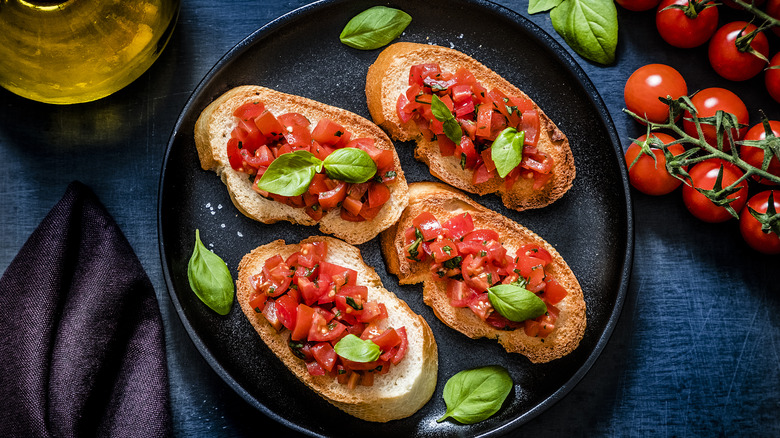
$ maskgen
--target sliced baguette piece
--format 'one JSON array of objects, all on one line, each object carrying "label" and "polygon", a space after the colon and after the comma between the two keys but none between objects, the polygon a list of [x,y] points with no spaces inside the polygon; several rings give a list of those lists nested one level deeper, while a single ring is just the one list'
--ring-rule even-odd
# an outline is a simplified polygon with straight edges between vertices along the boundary
[{"label": "sliced baguette piece", "polygon": [[[577,347],[584,334],[586,323],[586,307],[581,286],[570,268],[558,252],[548,243],[530,230],[498,213],[483,207],[458,190],[440,183],[422,182],[410,184],[410,203],[397,223],[381,234],[381,245],[389,272],[397,275],[401,284],[423,283],[423,301],[432,308],[437,317],[450,327],[472,338],[494,338],[509,352],[520,353],[535,363],[547,362],[567,355]],[[404,255],[405,248],[404,231],[412,225],[412,220],[424,211],[431,212],[442,224],[453,216],[468,212],[472,217],[475,229],[484,228],[495,230],[499,235],[502,243],[511,255],[522,245],[533,243],[547,250],[552,257],[552,263],[546,267],[559,283],[568,291],[568,295],[555,306],[560,309],[555,330],[545,338],[528,337],[522,328],[511,331],[498,330],[488,325],[468,308],[458,308],[450,306],[445,283],[433,280],[429,263],[409,261]]]},{"label": "sliced baguette piece", "polygon": [[473,171],[461,169],[459,157],[445,157],[440,154],[438,142],[425,140],[413,120],[402,124],[396,109],[398,97],[408,89],[409,71],[411,66],[423,63],[438,63],[442,69],[453,73],[460,67],[468,69],[487,90],[495,88],[507,94],[532,100],[525,93],[490,69],[468,55],[453,49],[433,45],[401,42],[393,44],[381,52],[376,61],[369,67],[366,82],[366,94],[369,111],[374,121],[388,132],[393,139],[401,141],[416,141],[415,157],[429,166],[431,174],[443,181],[464,191],[481,195],[496,193],[507,207],[519,211],[546,206],[560,198],[571,188],[576,173],[574,159],[567,137],[543,111],[534,103],[540,118],[540,131],[537,146],[539,151],[549,154],[554,160],[553,176],[541,190],[533,190],[533,180],[521,177],[508,191],[500,177],[496,176],[486,182],[476,185],[472,183]]},{"label": "sliced baguette piece", "polygon": [[393,150],[397,174],[396,183],[390,184],[391,198],[372,221],[349,222],[342,219],[338,208],[328,211],[319,222],[320,231],[333,235],[353,244],[363,243],[373,238],[397,220],[408,201],[408,192],[406,180],[392,142],[383,131],[370,121],[354,113],[309,99],[258,86],[247,85],[234,88],[223,94],[204,109],[196,122],[194,137],[202,169],[216,172],[226,185],[232,201],[242,214],[266,224],[283,221],[304,225],[318,225],[317,221],[308,216],[302,208],[296,208],[261,196],[252,189],[252,183],[247,175],[232,169],[227,157],[227,143],[239,120],[233,116],[234,110],[246,102],[259,100],[276,116],[290,112],[299,113],[309,119],[313,128],[322,117],[330,119],[352,132],[353,138],[367,137],[374,138],[376,147]]},{"label": "sliced baguette piece", "polygon": [[237,284],[237,298],[242,310],[263,341],[294,375],[317,394],[346,413],[367,421],[385,422],[410,416],[426,404],[433,394],[436,385],[438,366],[438,350],[432,331],[424,319],[413,312],[405,302],[383,287],[381,280],[373,268],[365,264],[358,249],[340,240],[328,237],[309,237],[301,242],[325,241],[328,246],[326,261],[354,269],[358,272],[358,285],[368,286],[368,300],[376,300],[386,305],[389,316],[385,323],[394,328],[406,327],[409,345],[404,358],[398,365],[392,366],[389,372],[375,377],[373,386],[358,386],[352,391],[329,376],[313,376],[308,373],[305,362],[293,355],[288,345],[290,331],[285,329],[278,333],[261,313],[257,313],[249,304],[250,297],[254,291],[250,281],[251,276],[261,271],[265,260],[277,254],[286,257],[300,249],[300,244],[287,244],[281,239],[256,248],[245,256],[239,264]]}]

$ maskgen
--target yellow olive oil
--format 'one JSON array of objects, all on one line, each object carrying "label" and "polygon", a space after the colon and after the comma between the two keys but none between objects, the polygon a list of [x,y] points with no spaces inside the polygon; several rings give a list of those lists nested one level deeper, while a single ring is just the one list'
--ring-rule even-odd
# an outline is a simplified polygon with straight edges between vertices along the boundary
[{"label": "yellow olive oil", "polygon": [[0,85],[18,95],[41,102],[57,104],[68,104],[92,101],[106,96],[126,86],[146,71],[157,58],[169,40],[179,12],[179,0],[67,0],[63,1],[19,0],[0,0]]}]

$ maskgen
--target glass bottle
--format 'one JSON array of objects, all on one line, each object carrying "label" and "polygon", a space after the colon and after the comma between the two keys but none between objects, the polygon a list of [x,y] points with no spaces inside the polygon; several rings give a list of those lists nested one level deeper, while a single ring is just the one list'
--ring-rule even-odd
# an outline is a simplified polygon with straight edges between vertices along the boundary
[{"label": "glass bottle", "polygon": [[57,104],[68,104],[92,101],[106,96],[126,86],[146,71],[157,58],[169,40],[178,17],[180,0],[66,0],[62,1],[22,0],[0,0],[0,85],[18,95],[41,102]]}]

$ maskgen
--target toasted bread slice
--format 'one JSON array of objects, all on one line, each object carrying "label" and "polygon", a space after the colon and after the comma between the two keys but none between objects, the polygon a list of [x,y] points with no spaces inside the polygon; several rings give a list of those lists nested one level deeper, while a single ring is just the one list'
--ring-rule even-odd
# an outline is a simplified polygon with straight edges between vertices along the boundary
[{"label": "toasted bread slice", "polygon": [[413,120],[402,124],[396,109],[398,97],[408,89],[410,67],[422,63],[438,63],[444,71],[454,72],[461,67],[468,69],[487,90],[495,88],[506,94],[531,100],[526,94],[493,71],[469,56],[453,49],[432,45],[401,42],[394,44],[382,51],[375,62],[369,67],[366,83],[367,104],[374,122],[386,130],[393,139],[403,141],[415,140],[417,144],[415,151],[416,158],[429,166],[432,175],[453,186],[465,191],[482,195],[490,193],[498,194],[506,206],[519,211],[546,206],[563,196],[571,188],[576,173],[574,160],[568,139],[545,113],[534,103],[540,117],[540,130],[537,146],[538,150],[547,154],[554,159],[553,175],[541,190],[533,190],[533,179],[520,178],[510,189],[506,188],[503,180],[498,175],[481,184],[473,184],[473,171],[460,168],[460,157],[442,156],[437,142],[425,140]]},{"label": "toasted bread slice", "polygon": [[[408,192],[406,180],[392,142],[382,130],[368,120],[348,111],[305,98],[280,92],[259,86],[238,86],[222,95],[204,109],[196,122],[194,137],[202,169],[215,171],[226,185],[232,201],[244,215],[264,223],[283,221],[304,225],[319,225],[321,231],[333,235],[353,244],[363,243],[373,238],[397,220],[408,201]],[[393,150],[397,174],[397,180],[389,186],[392,196],[373,220],[361,222],[349,222],[341,218],[339,208],[330,210],[318,222],[308,216],[302,208],[297,208],[263,197],[252,189],[252,182],[248,176],[231,168],[227,154],[227,143],[239,120],[233,116],[234,110],[246,102],[261,100],[267,109],[275,115],[296,111],[309,119],[313,128],[321,118],[328,118],[341,125],[353,134],[353,138],[366,137],[374,138],[376,148]]]},{"label": "toasted bread slice", "polygon": [[386,305],[388,313],[386,324],[395,328],[406,327],[409,348],[400,364],[392,366],[389,372],[375,376],[373,386],[358,386],[351,390],[328,375],[322,376],[310,376],[304,361],[293,355],[288,345],[290,331],[285,329],[278,333],[262,315],[249,306],[250,297],[254,291],[250,281],[251,276],[261,271],[265,260],[277,254],[286,257],[300,249],[300,244],[287,244],[281,239],[257,248],[245,256],[239,264],[237,284],[237,298],[242,310],[263,341],[284,364],[293,372],[295,376],[327,401],[351,415],[368,421],[385,422],[410,416],[422,407],[431,397],[436,385],[438,366],[438,350],[431,329],[423,318],[412,311],[406,303],[384,288],[375,270],[364,263],[359,250],[355,247],[336,239],[327,237],[311,237],[300,242],[325,241],[329,247],[326,261],[356,270],[358,274],[358,285],[368,286],[368,300],[376,300]]},{"label": "toasted bread slice", "polygon": [[[549,244],[530,230],[498,213],[483,207],[461,192],[440,183],[421,182],[410,184],[410,203],[397,223],[381,234],[381,245],[389,271],[398,276],[401,284],[423,283],[423,300],[444,323],[472,338],[486,337],[496,339],[507,351],[523,354],[535,363],[547,362],[567,355],[577,347],[583,336],[586,324],[585,303],[582,289],[572,271],[557,251]],[[498,330],[487,324],[468,308],[457,308],[450,305],[445,282],[433,281],[429,263],[409,261],[404,255],[405,248],[404,231],[412,225],[412,220],[424,211],[431,212],[442,224],[455,215],[468,212],[472,216],[475,229],[484,228],[496,230],[509,254],[513,254],[522,245],[533,243],[547,250],[552,257],[552,262],[546,268],[568,292],[567,296],[555,306],[560,309],[554,331],[545,338],[532,337],[525,334],[522,328],[511,331]]]}]

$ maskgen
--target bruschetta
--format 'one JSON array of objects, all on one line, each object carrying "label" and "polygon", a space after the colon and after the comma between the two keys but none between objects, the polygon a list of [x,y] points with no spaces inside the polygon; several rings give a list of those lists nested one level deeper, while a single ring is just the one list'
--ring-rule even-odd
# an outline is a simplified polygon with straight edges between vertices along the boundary
[{"label": "bruschetta", "polygon": [[375,123],[384,128],[393,139],[401,141],[416,141],[415,157],[428,165],[432,175],[453,186],[468,192],[483,195],[496,192],[507,207],[520,211],[527,209],[543,207],[562,197],[571,188],[576,173],[574,160],[568,138],[529,96],[477,60],[457,50],[433,45],[401,42],[384,49],[368,70],[365,89],[369,111]]},{"label": "bruschetta", "polygon": [[408,417],[421,408],[431,397],[436,385],[438,362],[437,346],[430,328],[424,319],[412,311],[406,303],[384,288],[375,270],[364,263],[357,248],[337,239],[326,237],[310,237],[297,244],[287,244],[281,239],[259,247],[243,257],[238,269],[237,298],[242,310],[263,341],[297,378],[330,403],[349,414],[367,421],[382,422]]},{"label": "bruschetta", "polygon": [[586,323],[586,305],[581,287],[573,272],[558,252],[537,234],[496,212],[483,207],[458,190],[440,183],[421,182],[410,184],[410,202],[399,221],[381,235],[382,249],[389,271],[398,276],[401,284],[423,283],[423,300],[446,325],[472,338],[495,338],[507,351],[522,354],[534,363],[547,362],[567,355],[577,347],[584,334]]},{"label": "bruschetta", "polygon": [[[216,172],[225,184],[235,206],[246,216],[264,223],[283,221],[304,225],[319,225],[321,231],[354,244],[366,242],[396,221],[408,200],[406,180],[393,144],[384,132],[370,121],[353,113],[312,100],[258,86],[239,86],[223,94],[204,109],[196,122],[194,136],[201,167]],[[328,168],[328,162],[336,163]]]}]

